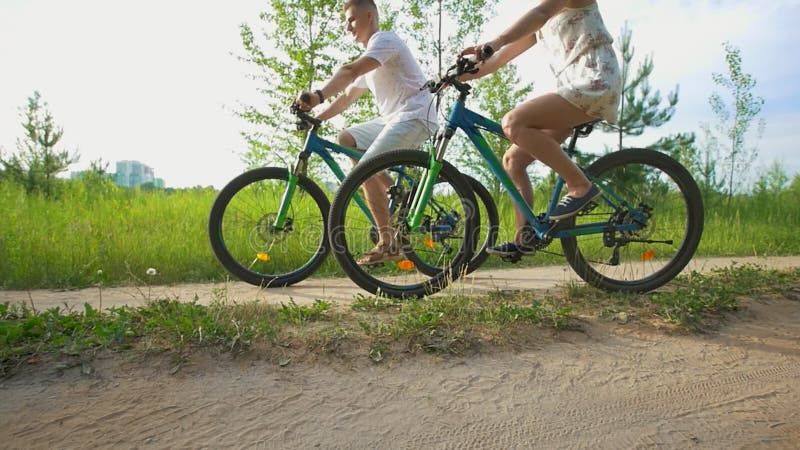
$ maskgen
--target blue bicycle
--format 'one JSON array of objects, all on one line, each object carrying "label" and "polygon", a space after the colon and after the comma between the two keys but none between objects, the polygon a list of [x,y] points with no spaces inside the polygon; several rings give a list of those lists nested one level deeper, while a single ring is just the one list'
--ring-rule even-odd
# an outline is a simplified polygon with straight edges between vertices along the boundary
[{"label": "blue bicycle", "polygon": [[[666,154],[647,149],[628,149],[603,155],[583,171],[601,191],[601,196],[577,216],[558,221],[550,220],[550,214],[560,199],[564,181],[558,177],[545,210],[537,214],[526,204],[480,132],[488,132],[503,137],[503,132],[499,124],[467,108],[466,100],[472,90],[469,84],[458,81],[459,75],[477,70],[474,62],[462,58],[439,80],[425,84],[432,92],[439,93],[450,86],[460,93],[450,111],[446,127],[438,134],[435,152],[399,151],[384,154],[360,165],[348,175],[337,192],[330,211],[329,231],[336,258],[342,267],[359,286],[372,293],[383,293],[396,297],[418,297],[438,292],[459,275],[457,268],[447,276],[422,283],[408,283],[374,274],[354,262],[364,245],[350,231],[357,225],[352,218],[355,195],[365,180],[390,167],[400,167],[420,173],[421,184],[415,188],[411,202],[393,222],[395,239],[400,242],[413,242],[425,228],[427,206],[431,196],[440,197],[439,187],[442,177],[451,180],[458,178],[444,158],[449,142],[459,128],[465,133],[491,172],[496,176],[515,205],[524,211],[529,226],[525,243],[540,250],[548,247],[555,238],[560,240],[565,258],[578,275],[590,285],[612,291],[644,292],[660,287],[679,274],[693,256],[702,236],[704,209],[697,184],[685,168]],[[576,140],[592,132],[594,122],[576,127],[565,152],[574,158]],[[468,228],[464,234],[469,237],[475,231]],[[469,252],[469,243],[465,241],[465,252]]]},{"label": "blue bicycle", "polygon": [[[363,154],[324,139],[317,134],[322,122],[293,106],[292,112],[299,120],[298,127],[307,131],[306,140],[292,168],[266,167],[250,170],[236,177],[221,189],[211,208],[208,229],[211,246],[216,257],[226,269],[243,281],[263,287],[281,287],[294,284],[312,275],[324,261],[330,251],[326,222],[331,207],[326,194],[307,174],[309,158],[316,153],[340,182],[345,176],[333,153],[358,160]],[[465,229],[480,229],[476,239],[471,240],[467,270],[475,270],[488,256],[485,249],[495,244],[499,222],[496,206],[488,190],[475,179],[469,178],[459,190],[466,203],[439,202],[435,195],[427,205],[425,222],[420,229],[418,245],[406,247],[400,260],[374,267],[369,270],[409,279],[413,278],[424,279],[440,276],[443,270],[447,273],[455,258],[459,264]],[[390,211],[395,215],[401,212],[409,194],[419,182],[418,174],[399,167],[387,168],[395,181],[387,193]],[[360,237],[374,245],[378,238],[373,218],[362,197],[357,194],[352,197],[358,211],[358,226],[350,229],[362,233]],[[478,196],[479,213],[464,213],[465,208],[474,209],[473,191]],[[467,220],[477,221],[467,227]]]}]

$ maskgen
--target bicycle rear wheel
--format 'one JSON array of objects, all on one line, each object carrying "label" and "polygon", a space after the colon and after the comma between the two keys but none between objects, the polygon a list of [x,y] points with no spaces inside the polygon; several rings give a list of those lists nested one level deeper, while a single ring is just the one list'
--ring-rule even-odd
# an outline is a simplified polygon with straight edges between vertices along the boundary
[{"label": "bicycle rear wheel", "polygon": [[[702,199],[696,183],[687,170],[671,157],[656,151],[645,149],[629,149],[608,154],[594,162],[586,171],[603,193],[602,199],[597,200],[598,206],[587,213],[562,221],[558,228],[566,229],[576,225],[603,222],[610,226],[602,233],[560,239],[567,260],[578,275],[592,286],[611,291],[644,292],[658,288],[676,277],[692,258],[702,236],[704,217]],[[645,223],[640,229],[625,231],[615,230],[611,227],[635,225]]]},{"label": "bicycle rear wheel", "polygon": [[[474,249],[474,236],[478,218],[473,190],[457,169],[445,162],[424,213],[423,223],[415,231],[408,228],[406,220],[410,204],[422,177],[427,171],[430,161],[429,153],[414,150],[396,150],[371,158],[358,164],[345,179],[334,198],[329,219],[329,234],[335,257],[343,269],[354,282],[372,294],[401,298],[415,298],[436,293],[460,276],[465,269]],[[369,266],[359,265],[356,260],[375,245],[370,236],[373,225],[354,200],[356,193],[362,192],[362,187],[367,180],[387,170],[393,177],[394,184],[387,194],[389,204],[393,205],[390,220],[391,233],[401,249],[399,259]],[[418,269],[421,265],[438,268],[435,274],[429,275]]]},{"label": "bicycle rear wheel", "polygon": [[279,229],[274,226],[281,200],[287,187],[289,173],[285,168],[267,167],[248,171],[235,178],[222,189],[215,200],[210,213],[208,230],[212,250],[222,265],[235,276],[248,283],[264,287],[282,287],[296,283],[308,277],[322,264],[330,249],[327,243],[327,229],[325,222],[330,209],[328,200],[323,191],[309,178],[300,176],[292,197],[285,223]]}]

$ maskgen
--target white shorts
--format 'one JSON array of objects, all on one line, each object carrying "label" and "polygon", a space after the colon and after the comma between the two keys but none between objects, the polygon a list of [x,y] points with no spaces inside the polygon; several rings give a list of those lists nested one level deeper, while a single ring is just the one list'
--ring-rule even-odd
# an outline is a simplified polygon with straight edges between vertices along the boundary
[{"label": "white shorts", "polygon": [[370,121],[359,124],[345,130],[354,138],[358,149],[366,149],[361,161],[391,150],[408,149],[419,149],[424,142],[433,135],[424,122],[416,119],[404,121],[386,123],[384,119],[379,117]]}]

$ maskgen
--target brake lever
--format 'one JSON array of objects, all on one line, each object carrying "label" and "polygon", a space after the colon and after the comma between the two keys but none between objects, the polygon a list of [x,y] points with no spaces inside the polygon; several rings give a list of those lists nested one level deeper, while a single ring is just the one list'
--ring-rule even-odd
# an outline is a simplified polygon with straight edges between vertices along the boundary
[{"label": "brake lever", "polygon": [[436,88],[440,81],[436,81],[431,79],[432,80],[427,80],[424,84],[419,90],[421,91],[425,90],[429,90],[432,94],[433,93],[437,90]]}]

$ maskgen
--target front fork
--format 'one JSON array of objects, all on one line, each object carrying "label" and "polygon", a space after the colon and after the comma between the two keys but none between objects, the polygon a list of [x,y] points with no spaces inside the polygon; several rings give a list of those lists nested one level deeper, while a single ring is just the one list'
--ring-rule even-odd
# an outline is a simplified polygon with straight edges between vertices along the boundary
[{"label": "front fork", "polygon": [[443,165],[444,154],[451,139],[455,132],[454,128],[448,127],[438,135],[436,150],[431,152],[429,167],[423,174],[418,188],[412,201],[408,221],[408,226],[413,230],[417,230],[424,219],[424,214],[425,208],[431,195],[435,184]]},{"label": "front fork", "polygon": [[290,204],[300,177],[305,175],[307,170],[307,161],[310,153],[303,151],[298,156],[295,166],[288,174],[287,184],[280,201],[278,212],[275,220],[272,225],[274,229],[281,230],[285,225]]}]

